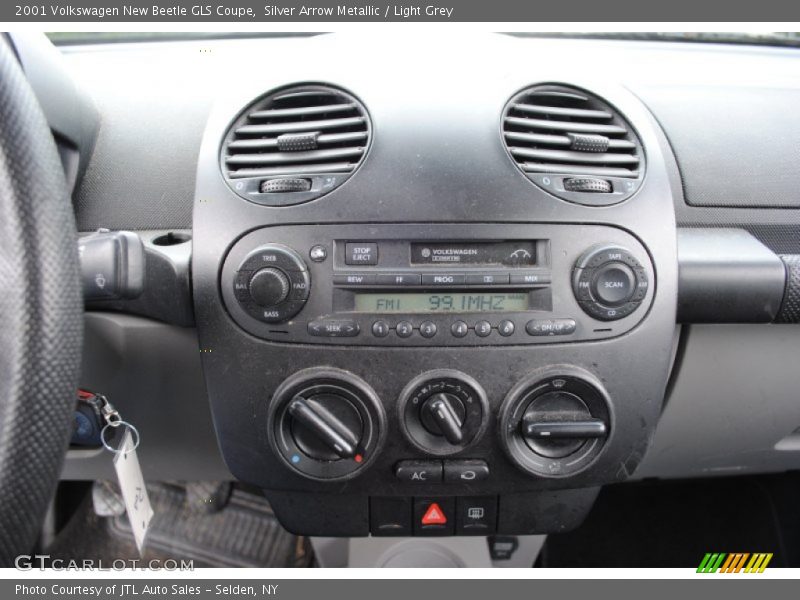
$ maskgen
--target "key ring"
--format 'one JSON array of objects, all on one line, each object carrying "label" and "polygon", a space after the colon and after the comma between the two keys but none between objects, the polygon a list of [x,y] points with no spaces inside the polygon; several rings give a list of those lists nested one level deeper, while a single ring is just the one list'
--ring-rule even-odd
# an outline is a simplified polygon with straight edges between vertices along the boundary
[{"label": "key ring", "polygon": [[[126,455],[134,451],[138,448],[140,440],[139,432],[134,425],[120,419],[114,419],[116,420],[111,420],[102,428],[100,437],[102,444],[106,449],[115,454],[124,454]],[[110,427],[115,429],[121,427],[126,427],[130,429],[132,438],[134,443],[132,448],[128,451],[124,451],[111,447],[106,440],[106,430]]]}]

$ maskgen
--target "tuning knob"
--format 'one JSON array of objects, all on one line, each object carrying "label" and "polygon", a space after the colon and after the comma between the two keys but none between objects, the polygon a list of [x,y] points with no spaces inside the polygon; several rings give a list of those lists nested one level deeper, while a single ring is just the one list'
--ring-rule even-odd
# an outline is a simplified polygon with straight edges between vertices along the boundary
[{"label": "tuning knob", "polygon": [[306,477],[317,480],[342,480],[354,477],[373,461],[382,445],[385,432],[385,414],[377,395],[367,383],[349,372],[331,368],[313,368],[296,373],[278,387],[270,404],[268,429],[271,446],[291,469]]},{"label": "tuning knob", "polygon": [[437,370],[424,373],[410,382],[401,394],[398,406],[401,428],[411,443],[424,452],[437,455],[449,455],[464,449],[476,441],[486,428],[488,418],[488,402],[484,391],[473,378],[454,370]]}]

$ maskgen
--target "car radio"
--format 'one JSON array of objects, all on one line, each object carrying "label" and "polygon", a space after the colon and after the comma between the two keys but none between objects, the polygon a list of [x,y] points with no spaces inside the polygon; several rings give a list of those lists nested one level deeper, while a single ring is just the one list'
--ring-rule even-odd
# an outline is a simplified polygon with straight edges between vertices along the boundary
[{"label": "car radio", "polygon": [[482,225],[472,228],[483,233],[481,239],[459,239],[459,226],[443,224],[405,225],[331,225],[270,227],[254,231],[240,239],[229,252],[222,271],[221,288],[226,307],[235,321],[250,333],[272,341],[309,344],[462,346],[553,343],[613,337],[631,328],[643,317],[651,296],[652,269],[646,251],[633,236],[613,227],[584,225],[578,228],[555,225]]}]

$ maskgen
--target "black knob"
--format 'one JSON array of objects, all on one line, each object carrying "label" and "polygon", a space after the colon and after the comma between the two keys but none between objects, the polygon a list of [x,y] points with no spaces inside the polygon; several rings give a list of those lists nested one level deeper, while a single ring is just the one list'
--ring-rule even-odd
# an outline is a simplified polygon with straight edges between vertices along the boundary
[{"label": "black knob", "polygon": [[[357,409],[343,397],[327,395],[319,399],[306,399],[298,394],[289,404],[288,409],[289,415],[309,433],[317,438],[317,444],[302,441],[303,431],[295,427],[293,433],[298,444],[307,448],[320,444],[327,449],[332,450],[339,458],[350,458],[355,456],[362,431]],[[309,454],[317,454],[317,458],[326,458],[312,449]],[[333,410],[337,410],[342,418],[337,417]],[[338,405],[329,409],[326,405]]]},{"label": "black knob", "polygon": [[612,425],[608,396],[595,376],[579,368],[562,365],[534,372],[511,389],[500,410],[500,442],[512,461],[525,472],[540,477],[568,477],[589,466],[602,452],[610,436]]},{"label": "black knob", "polygon": [[302,476],[321,481],[345,480],[354,477],[375,461],[385,437],[385,414],[380,400],[368,384],[351,373],[338,369],[320,367],[303,370],[289,377],[278,387],[269,403],[268,433],[271,446],[289,468]]},{"label": "black knob", "polygon": [[564,178],[563,183],[565,191],[584,193],[610,193],[614,190],[610,181],[598,178],[582,177],[584,178]]},{"label": "black knob", "polygon": [[461,372],[443,369],[426,372],[413,379],[401,392],[398,407],[401,430],[415,447],[426,453],[443,456],[453,454],[465,449],[478,440],[488,425],[489,406],[485,393],[476,380]]},{"label": "black knob", "polygon": [[442,434],[450,444],[459,444],[463,441],[464,435],[462,430],[464,413],[465,412],[463,404],[458,398],[449,394],[439,393],[426,400],[421,409],[421,417],[423,425],[433,433]]},{"label": "black knob", "polygon": [[636,290],[636,275],[630,267],[620,262],[609,262],[596,269],[592,282],[592,295],[603,304],[609,306],[618,306],[630,300]]},{"label": "black knob", "polygon": [[538,454],[550,458],[562,458],[575,453],[590,438],[601,438],[606,436],[606,426],[602,419],[593,418],[586,404],[575,394],[562,391],[552,391],[539,396],[529,405],[522,418],[520,426],[522,435],[531,449]]},{"label": "black knob", "polygon": [[252,277],[249,284],[249,293],[255,303],[261,306],[267,307],[276,306],[285,300],[288,296],[290,289],[290,284],[288,278],[284,272],[279,269],[273,267],[269,267],[258,270]]}]

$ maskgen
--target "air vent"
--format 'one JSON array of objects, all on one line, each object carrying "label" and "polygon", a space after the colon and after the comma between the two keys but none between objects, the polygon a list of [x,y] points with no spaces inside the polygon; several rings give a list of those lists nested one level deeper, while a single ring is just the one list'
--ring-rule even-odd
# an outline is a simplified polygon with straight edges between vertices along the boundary
[{"label": "air vent", "polygon": [[241,196],[256,203],[274,206],[291,205],[315,199],[342,185],[353,174],[365,157],[371,138],[371,128],[366,110],[358,100],[348,93],[329,86],[306,85],[282,89],[261,99],[244,111],[231,127],[224,142],[221,160],[224,175],[232,189]]},{"label": "air vent", "polygon": [[528,178],[545,190],[563,199],[578,203],[598,206],[614,204],[630,197],[639,187],[644,173],[644,159],[641,144],[632,128],[618,112],[601,99],[576,88],[554,85],[542,85],[529,88],[515,96],[507,105],[503,117],[503,134],[506,147],[512,159]]}]

